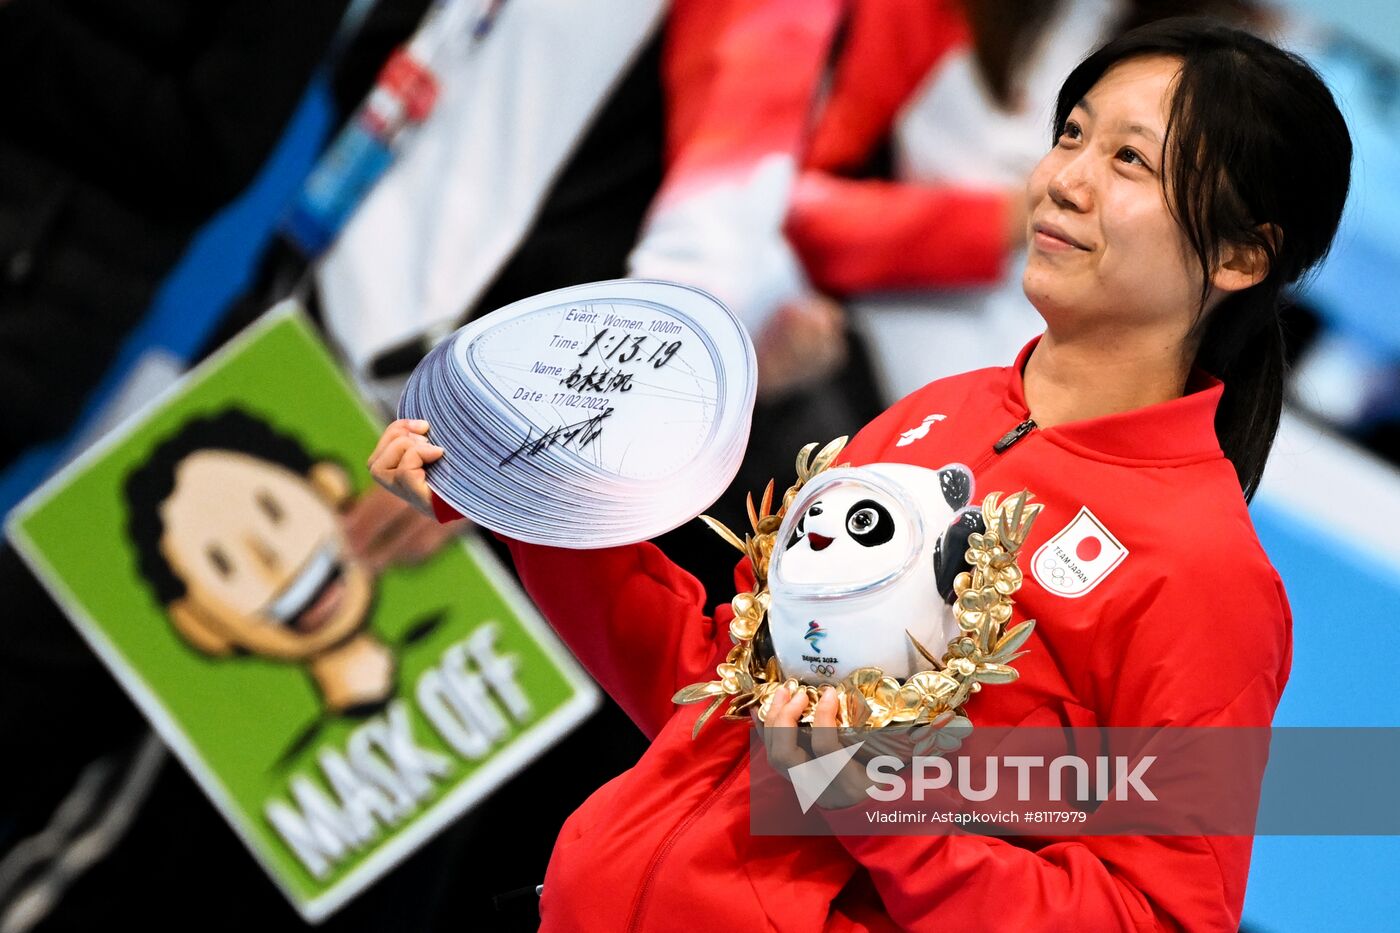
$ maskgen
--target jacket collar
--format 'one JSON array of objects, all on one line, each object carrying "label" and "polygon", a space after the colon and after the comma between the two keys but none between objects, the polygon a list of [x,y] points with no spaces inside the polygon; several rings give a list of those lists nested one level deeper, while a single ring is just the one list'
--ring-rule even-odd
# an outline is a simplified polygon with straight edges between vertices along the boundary
[{"label": "jacket collar", "polygon": [[[1198,368],[1192,371],[1183,397],[1121,413],[1062,424],[1039,432],[1049,440],[1076,453],[1098,459],[1178,463],[1223,457],[1214,427],[1216,411],[1225,386],[1218,378]],[[1038,335],[1020,351],[1013,366],[1006,368],[1007,380],[1006,405],[1021,421],[1031,416],[1024,395],[1023,374],[1026,363],[1039,341]]]}]

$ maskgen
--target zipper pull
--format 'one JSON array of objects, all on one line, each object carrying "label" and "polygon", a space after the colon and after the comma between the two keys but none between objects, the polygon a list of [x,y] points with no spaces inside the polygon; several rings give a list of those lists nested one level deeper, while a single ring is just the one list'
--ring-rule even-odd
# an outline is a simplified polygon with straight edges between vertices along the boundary
[{"label": "zipper pull", "polygon": [[993,449],[998,454],[1003,453],[1037,427],[1033,419],[1027,418],[1026,420],[1018,424],[1005,434],[994,444]]}]

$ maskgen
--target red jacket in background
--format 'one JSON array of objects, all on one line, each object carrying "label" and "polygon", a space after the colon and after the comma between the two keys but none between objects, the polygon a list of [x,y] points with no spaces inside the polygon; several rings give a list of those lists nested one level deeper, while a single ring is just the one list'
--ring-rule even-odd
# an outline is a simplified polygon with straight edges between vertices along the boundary
[{"label": "red jacket in background", "polygon": [[1001,277],[1008,250],[1006,193],[961,187],[846,177],[862,167],[890,134],[902,108],[950,52],[966,47],[971,39],[960,0],[893,3],[862,0],[851,4],[844,45],[834,69],[830,96],[823,105],[794,190],[785,231],[815,286],[834,295],[907,288],[960,287],[991,284]]},{"label": "red jacket in background", "polygon": [[[748,722],[714,719],[692,740],[691,729],[704,704],[676,708],[670,698],[682,686],[709,678],[729,647],[727,603],[709,616],[701,587],[650,543],[593,551],[557,549],[510,542],[517,569],[540,609],[597,679],[653,741],[638,764],[597,791],[566,822],[554,848],[541,903],[544,930],[1152,930],[1237,931],[1242,909],[1251,837],[1033,837],[933,836],[807,837],[753,836],[749,833]],[[1291,620],[1281,583],[1256,539],[1234,470],[1219,449],[1212,424],[1222,385],[1202,374],[1186,397],[1138,410],[1029,432],[998,454],[993,444],[1029,417],[1020,382],[1028,346],[1014,367],[982,370],[937,381],[902,400],[864,429],[846,450],[845,461],[969,465],[976,477],[975,498],[1028,488],[1045,507],[1023,552],[1024,586],[1017,595],[1016,619],[1038,619],[1016,683],[982,691],[966,707],[977,726],[1269,725],[1291,662]],[[1128,553],[1089,590],[1073,597],[1052,593],[1029,568],[1030,556],[1086,508]],[[932,414],[943,414],[920,439],[897,443]],[[1223,659],[1206,678],[1191,664],[1204,656]]]}]

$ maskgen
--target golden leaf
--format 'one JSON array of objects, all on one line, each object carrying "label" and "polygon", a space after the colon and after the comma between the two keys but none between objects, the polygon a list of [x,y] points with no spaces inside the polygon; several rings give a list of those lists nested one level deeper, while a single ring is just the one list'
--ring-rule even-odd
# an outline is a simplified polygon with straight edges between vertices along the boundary
[{"label": "golden leaf", "polygon": [[993,650],[994,660],[1000,660],[999,656],[1017,651],[1026,641],[1034,631],[1035,620],[1031,619],[1021,623],[1009,629],[996,643]]},{"label": "golden leaf", "polygon": [[693,684],[681,689],[672,697],[672,702],[681,705],[689,704],[722,693],[722,688],[720,684],[715,682]]},{"label": "golden leaf", "polygon": [[913,634],[906,630],[906,634],[917,651],[923,657],[932,665],[934,670],[939,670],[942,666],[941,660],[937,657],[927,648],[918,641]]},{"label": "golden leaf", "polygon": [[818,444],[814,442],[803,446],[797,455],[796,464],[796,473],[798,477],[799,484],[806,481],[811,476],[810,465],[810,458],[813,451],[817,448]]},{"label": "golden leaf", "polygon": [[980,683],[999,684],[1010,683],[1018,678],[1019,674],[1015,669],[999,664],[985,664],[978,669],[974,676]]},{"label": "golden leaf", "polygon": [[977,686],[976,681],[969,678],[962,681],[957,689],[949,699],[946,704],[951,708],[955,708],[959,707],[965,703],[969,695]]},{"label": "golden leaf", "polygon": [[747,552],[744,544],[727,526],[708,515],[701,515],[700,519],[713,531],[730,544],[741,552]]},{"label": "golden leaf", "polygon": [[848,436],[842,436],[829,442],[815,457],[812,467],[812,474],[820,473],[829,467],[840,453],[848,440]]},{"label": "golden leaf", "polygon": [[698,718],[692,731],[692,740],[694,740],[705,723],[724,702],[726,698],[723,696],[717,696],[714,701]]}]

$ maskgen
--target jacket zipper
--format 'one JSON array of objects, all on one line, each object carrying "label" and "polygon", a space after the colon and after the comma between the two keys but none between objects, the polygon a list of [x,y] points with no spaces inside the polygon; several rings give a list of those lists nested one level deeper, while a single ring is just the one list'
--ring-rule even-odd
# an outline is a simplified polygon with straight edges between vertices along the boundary
[{"label": "jacket zipper", "polygon": [[733,768],[715,789],[679,824],[672,830],[654,853],[648,866],[634,903],[627,929],[631,933],[639,930],[644,911],[645,902],[660,866],[682,834],[717,801],[738,776],[746,760],[745,755],[741,755]]},{"label": "jacket zipper", "polygon": [[994,456],[1002,454],[1018,443],[1038,427],[1032,418],[1028,417],[1013,427],[993,444],[992,452],[984,456],[973,469],[974,474],[978,473]]}]

